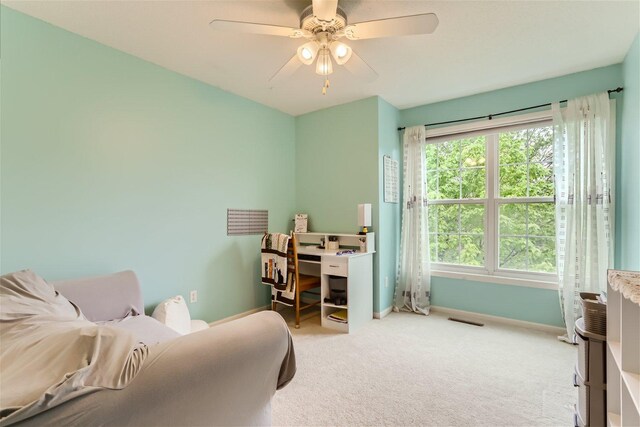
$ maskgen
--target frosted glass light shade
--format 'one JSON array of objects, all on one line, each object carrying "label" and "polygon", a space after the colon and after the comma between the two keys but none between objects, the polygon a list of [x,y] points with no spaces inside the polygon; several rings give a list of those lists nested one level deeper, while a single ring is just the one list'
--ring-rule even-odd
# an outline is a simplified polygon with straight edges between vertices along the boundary
[{"label": "frosted glass light shade", "polygon": [[304,60],[308,60],[312,59],[313,55],[310,49],[306,47],[305,47],[301,50],[301,54]]},{"label": "frosted glass light shade", "polygon": [[324,48],[326,49],[321,49],[319,53],[318,52],[318,57],[316,67],[316,73],[320,75],[328,75],[333,73],[332,61],[329,53],[328,49]]},{"label": "frosted glass light shade", "polygon": [[317,55],[318,51],[318,44],[314,41],[310,41],[300,46],[297,50],[297,57],[303,64],[307,65],[311,65],[315,59]]},{"label": "frosted glass light shade", "polygon": [[338,65],[342,65],[346,63],[350,58],[352,54],[352,49],[347,45],[343,43],[339,42],[333,42],[330,46],[331,53],[333,57]]}]

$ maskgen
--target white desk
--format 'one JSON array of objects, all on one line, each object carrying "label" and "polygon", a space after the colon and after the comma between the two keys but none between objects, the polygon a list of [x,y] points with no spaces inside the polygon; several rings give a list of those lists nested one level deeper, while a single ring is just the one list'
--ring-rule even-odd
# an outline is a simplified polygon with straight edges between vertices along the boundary
[{"label": "white desk", "polygon": [[[327,328],[348,333],[353,331],[373,318],[373,261],[374,233],[369,233],[365,236],[324,233],[297,233],[299,262],[300,273],[321,276],[321,325]],[[323,250],[312,244],[316,241],[320,244],[320,237],[329,236],[338,236],[341,249],[357,246],[358,239],[365,238],[368,251],[349,254],[337,255],[335,251]],[[346,277],[346,305],[339,305],[324,302],[324,298],[330,298],[330,276]],[[348,313],[348,323],[342,323],[331,320],[328,316],[332,313],[345,309]]]}]

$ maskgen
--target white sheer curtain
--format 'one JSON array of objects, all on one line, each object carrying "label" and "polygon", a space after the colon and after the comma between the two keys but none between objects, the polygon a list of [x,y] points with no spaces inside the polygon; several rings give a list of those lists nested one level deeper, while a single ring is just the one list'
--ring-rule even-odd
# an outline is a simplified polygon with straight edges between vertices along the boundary
[{"label": "white sheer curtain", "polygon": [[426,154],[426,133],[424,125],[408,128],[404,131],[403,187],[402,199],[403,205],[401,243],[394,306],[395,311],[406,310],[429,315],[430,297],[430,281],[428,223],[427,218],[428,210],[426,196],[426,174],[425,170]]},{"label": "white sheer curtain", "polygon": [[612,116],[608,93],[603,93],[577,98],[569,101],[563,112],[555,102],[552,106],[554,125],[554,165],[556,196],[556,231],[560,300],[567,333],[565,340],[572,342],[575,321],[581,312],[579,292],[599,292],[606,289],[606,272],[613,264],[613,243],[614,235],[613,218],[615,141],[612,136],[616,118]]}]

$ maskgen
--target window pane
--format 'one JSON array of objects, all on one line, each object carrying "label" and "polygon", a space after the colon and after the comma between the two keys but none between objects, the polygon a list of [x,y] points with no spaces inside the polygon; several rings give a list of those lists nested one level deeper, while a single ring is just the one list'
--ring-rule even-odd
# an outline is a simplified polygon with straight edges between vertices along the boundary
[{"label": "window pane", "polygon": [[460,263],[465,265],[478,266],[484,266],[484,237],[481,233],[480,235],[460,235],[461,242]]},{"label": "window pane", "polygon": [[459,213],[458,209],[460,205],[455,204],[451,205],[431,205],[437,209],[437,223],[438,221],[436,232],[439,233],[453,233],[457,234],[459,231],[459,219],[458,217]]},{"label": "window pane", "polygon": [[438,245],[437,256],[438,262],[449,263],[459,263],[459,235],[438,235]]},{"label": "window pane", "polygon": [[500,197],[527,197],[527,169],[526,165],[515,165],[513,166],[501,166],[499,170]]},{"label": "window pane", "polygon": [[459,199],[460,195],[460,183],[459,170],[458,169],[454,170],[439,170],[439,190],[438,199]]},{"label": "window pane", "polygon": [[426,147],[426,169],[429,170],[435,170],[437,167],[437,162],[438,158],[437,153],[437,144],[427,144]]},{"label": "window pane", "polygon": [[540,236],[555,237],[555,207],[553,203],[530,203],[528,209],[528,234],[531,236]]},{"label": "window pane", "polygon": [[455,140],[453,141],[448,141],[438,144],[438,169],[458,169],[460,166],[460,140]]},{"label": "window pane", "polygon": [[556,271],[555,250],[555,207],[553,203],[517,203],[500,205],[500,219],[499,240],[500,268],[516,269],[539,272],[548,272],[552,273]]},{"label": "window pane", "polygon": [[502,165],[520,163],[526,163],[527,151],[527,142],[528,138],[526,130],[512,132],[500,133],[499,138],[499,164]]},{"label": "window pane", "polygon": [[461,154],[462,166],[463,168],[470,167],[481,167],[485,165],[486,161],[486,149],[485,136],[481,136],[479,137],[463,139],[461,141]]},{"label": "window pane", "polygon": [[462,169],[462,198],[485,198],[485,193],[486,180],[485,177],[485,168],[475,168],[471,169]]},{"label": "window pane", "polygon": [[550,163],[546,164],[538,163],[531,163],[529,166],[529,197],[548,196],[554,196],[554,190],[552,164]]},{"label": "window pane", "polygon": [[555,238],[530,238],[528,250],[529,258],[529,270],[532,271],[547,272],[552,273],[556,271]]},{"label": "window pane", "polygon": [[527,234],[526,223],[526,204],[522,203],[514,203],[512,204],[501,204],[499,208],[499,232],[500,236],[509,235],[524,236]]},{"label": "window pane", "polygon": [[528,148],[529,156],[529,162],[538,162],[551,164],[553,161],[553,132],[552,127],[544,127],[540,128],[534,128],[529,130],[529,144]]},{"label": "window pane", "polygon": [[460,204],[460,215],[461,233],[470,233],[483,235],[484,231],[484,205],[474,204]]},{"label": "window pane", "polygon": [[499,264],[500,268],[524,270],[527,268],[526,261],[526,248],[527,240],[525,236],[521,238],[500,238],[499,245]]}]

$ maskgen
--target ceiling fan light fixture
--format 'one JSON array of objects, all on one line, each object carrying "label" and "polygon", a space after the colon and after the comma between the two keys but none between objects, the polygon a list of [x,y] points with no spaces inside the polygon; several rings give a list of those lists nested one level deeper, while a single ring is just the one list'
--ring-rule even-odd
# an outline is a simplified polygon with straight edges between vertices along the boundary
[{"label": "ceiling fan light fixture", "polygon": [[330,46],[331,53],[333,57],[338,65],[342,65],[346,63],[350,58],[352,54],[352,49],[347,45],[343,43],[339,42],[333,42]]},{"label": "ceiling fan light fixture", "polygon": [[322,48],[318,54],[318,58],[316,66],[316,72],[317,74],[326,76],[333,73],[333,67],[332,63],[331,56],[328,49]]},{"label": "ceiling fan light fixture", "polygon": [[307,65],[311,65],[315,59],[318,51],[318,46],[315,41],[311,41],[302,45],[298,48],[297,53],[298,58],[303,64]]},{"label": "ceiling fan light fixture", "polygon": [[369,81],[375,80],[378,76],[376,72],[346,44],[338,39],[359,40],[429,34],[433,33],[439,24],[437,16],[431,13],[401,16],[348,24],[346,12],[337,4],[342,0],[313,0],[311,4],[301,12],[299,28],[252,22],[215,19],[209,25],[216,30],[228,30],[242,33],[306,39],[296,52],[268,81],[273,83],[291,75],[302,65],[311,65],[316,62],[315,72],[323,77],[324,83],[322,93],[326,94],[329,84],[329,75],[333,73],[333,60],[339,66],[344,66],[348,71]]}]

